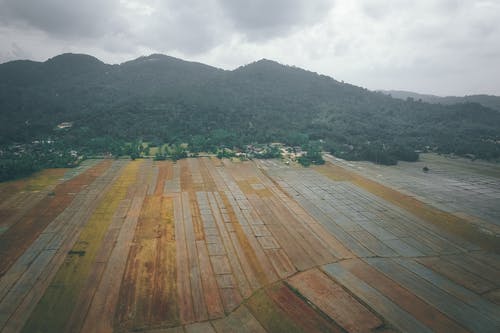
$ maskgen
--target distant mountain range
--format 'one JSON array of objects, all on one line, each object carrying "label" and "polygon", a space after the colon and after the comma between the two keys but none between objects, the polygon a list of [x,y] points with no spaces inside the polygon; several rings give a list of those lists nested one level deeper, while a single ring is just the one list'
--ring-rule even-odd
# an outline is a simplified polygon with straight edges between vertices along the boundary
[{"label": "distant mountain range", "polygon": [[[150,142],[186,142],[206,148],[219,145],[238,146],[256,142],[284,141],[294,145],[320,139],[324,148],[346,158],[379,161],[384,154],[394,159],[403,159],[407,151],[428,150],[494,159],[500,157],[500,112],[494,110],[496,104],[466,100],[457,100],[466,103],[447,105],[425,103],[423,98],[400,100],[381,93],[337,81],[333,78],[265,59],[228,71],[159,54],[142,57],[117,65],[106,64],[91,56],[78,54],[63,54],[43,62],[23,60],[0,64],[0,146],[50,137],[68,146],[98,150],[106,150],[110,142],[129,141],[140,139]],[[60,131],[54,129],[61,122],[73,122],[72,128]]]},{"label": "distant mountain range", "polygon": [[461,97],[457,96],[447,96],[443,97],[434,95],[426,94],[421,94],[413,92],[398,90],[378,90],[378,91],[391,96],[395,98],[406,100],[407,98],[411,98],[418,101],[419,100],[429,103],[449,105],[453,104],[466,103],[477,103],[490,108],[500,111],[500,96],[479,94],[481,95],[469,95]]}]

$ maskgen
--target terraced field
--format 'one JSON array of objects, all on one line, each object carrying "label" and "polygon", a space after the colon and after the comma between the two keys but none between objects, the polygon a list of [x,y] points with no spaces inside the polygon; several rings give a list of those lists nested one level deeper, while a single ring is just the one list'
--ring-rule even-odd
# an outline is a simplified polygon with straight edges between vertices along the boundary
[{"label": "terraced field", "polygon": [[[494,166],[486,166],[479,171],[465,168],[453,161],[448,163],[426,161],[431,167],[431,181],[411,168],[394,170],[362,164],[353,164],[330,157],[327,165],[308,169],[286,165],[280,161],[236,162],[207,158],[187,159],[176,162],[143,160],[89,161],[77,170],[47,171],[27,180],[0,184],[0,332],[7,332],[417,332],[500,332],[500,242],[495,228],[500,221],[498,179]],[[451,191],[446,200],[436,201],[446,186],[459,186],[463,191]],[[475,192],[471,203],[464,193],[472,188]]]}]

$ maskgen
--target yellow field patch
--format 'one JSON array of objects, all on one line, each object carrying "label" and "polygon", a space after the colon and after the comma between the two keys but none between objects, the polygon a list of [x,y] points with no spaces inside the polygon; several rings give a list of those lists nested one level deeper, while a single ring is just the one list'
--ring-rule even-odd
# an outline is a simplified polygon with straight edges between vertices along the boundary
[{"label": "yellow field patch", "polygon": [[69,169],[46,169],[36,174],[34,177],[30,177],[26,185],[23,190],[28,191],[38,191],[43,189],[48,186],[56,183]]}]

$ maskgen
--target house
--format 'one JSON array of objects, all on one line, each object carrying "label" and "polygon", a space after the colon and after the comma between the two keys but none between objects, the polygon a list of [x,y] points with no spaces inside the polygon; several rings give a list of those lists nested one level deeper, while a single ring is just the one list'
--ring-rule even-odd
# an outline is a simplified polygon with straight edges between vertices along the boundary
[{"label": "house", "polygon": [[57,125],[58,130],[59,129],[65,129],[70,128],[74,125],[73,124],[72,122],[63,122]]}]

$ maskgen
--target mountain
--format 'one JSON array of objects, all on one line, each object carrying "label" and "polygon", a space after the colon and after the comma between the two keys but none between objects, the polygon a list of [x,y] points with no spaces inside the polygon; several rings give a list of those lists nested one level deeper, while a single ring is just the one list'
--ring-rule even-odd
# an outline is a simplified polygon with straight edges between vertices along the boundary
[{"label": "mountain", "polygon": [[[295,145],[321,139],[324,148],[346,158],[371,160],[383,163],[394,163],[397,159],[415,159],[413,150],[426,150],[495,159],[500,158],[500,112],[476,103],[464,103],[448,105],[427,103],[417,100],[402,100],[338,81],[330,77],[265,59],[228,71],[159,54],[142,57],[117,65],[108,65],[89,55],[63,54],[43,62],[17,61],[0,64],[0,147],[50,137],[66,147],[90,152],[109,151],[123,143],[139,139],[153,143],[170,142],[188,142],[193,150],[212,149],[217,146],[243,146],[250,143],[280,141]],[[57,123],[72,122],[74,127],[63,131],[55,130]]]},{"label": "mountain", "polygon": [[378,90],[383,93],[391,96],[395,98],[402,99],[412,98],[415,100],[422,100],[423,102],[448,105],[463,103],[477,103],[495,110],[500,111],[500,96],[488,95],[483,94],[477,95],[469,95],[461,97],[457,96],[448,96],[444,97],[433,95],[425,94],[421,94],[407,91],[395,90]]}]

